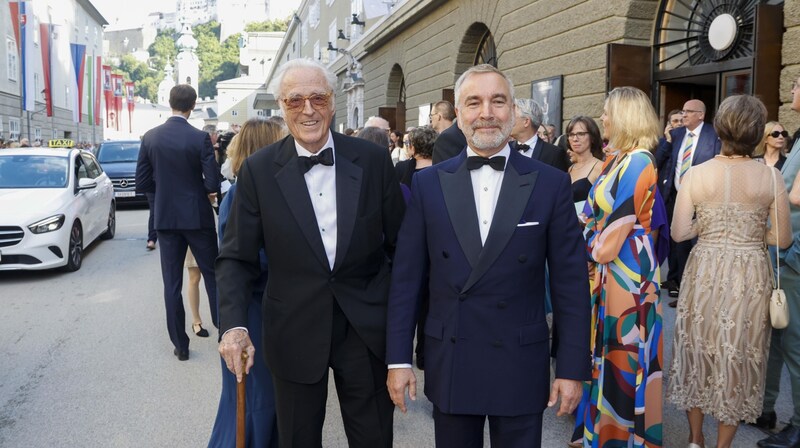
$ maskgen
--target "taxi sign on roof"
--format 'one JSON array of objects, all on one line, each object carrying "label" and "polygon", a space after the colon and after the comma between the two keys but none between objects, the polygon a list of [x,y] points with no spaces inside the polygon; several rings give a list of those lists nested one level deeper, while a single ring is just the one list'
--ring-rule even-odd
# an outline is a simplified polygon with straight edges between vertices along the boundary
[{"label": "taxi sign on roof", "polygon": [[48,148],[70,148],[74,147],[75,143],[73,140],[67,139],[54,139],[48,141]]}]

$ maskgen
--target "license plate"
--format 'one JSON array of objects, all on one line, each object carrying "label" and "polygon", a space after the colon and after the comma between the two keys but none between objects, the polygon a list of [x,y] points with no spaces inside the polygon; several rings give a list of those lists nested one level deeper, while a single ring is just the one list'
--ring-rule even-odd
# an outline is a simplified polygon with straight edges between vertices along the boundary
[{"label": "license plate", "polygon": [[127,192],[121,191],[123,192],[115,192],[115,197],[120,198],[130,197],[134,197],[136,193],[132,191],[128,192]]}]

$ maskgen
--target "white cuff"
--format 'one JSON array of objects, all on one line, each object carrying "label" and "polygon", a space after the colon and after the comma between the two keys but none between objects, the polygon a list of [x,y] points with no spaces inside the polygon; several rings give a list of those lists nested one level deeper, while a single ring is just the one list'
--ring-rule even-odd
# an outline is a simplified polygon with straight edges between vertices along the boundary
[{"label": "white cuff", "polygon": [[389,369],[411,368],[412,368],[412,365],[410,364],[403,363],[401,364],[390,364],[386,367]]},{"label": "white cuff", "polygon": [[229,332],[235,330],[242,330],[249,334],[249,333],[246,327],[234,327],[227,330],[227,331],[223,333],[222,337],[223,337]]}]

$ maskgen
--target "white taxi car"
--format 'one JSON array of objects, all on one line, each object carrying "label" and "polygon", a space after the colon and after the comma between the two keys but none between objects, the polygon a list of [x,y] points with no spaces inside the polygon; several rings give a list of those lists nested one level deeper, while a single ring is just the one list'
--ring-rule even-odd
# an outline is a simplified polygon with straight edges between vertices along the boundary
[{"label": "white taxi car", "polygon": [[17,148],[13,149],[0,149],[0,270],[38,270],[62,267],[67,271],[76,271],[81,267],[84,248],[98,238],[111,239],[115,233],[115,204],[112,183],[92,154],[78,149]]}]

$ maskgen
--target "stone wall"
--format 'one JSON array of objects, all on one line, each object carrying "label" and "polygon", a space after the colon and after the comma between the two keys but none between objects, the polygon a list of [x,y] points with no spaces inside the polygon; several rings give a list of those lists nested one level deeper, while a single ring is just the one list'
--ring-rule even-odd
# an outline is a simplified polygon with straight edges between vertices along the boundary
[{"label": "stone wall", "polygon": [[786,0],[784,4],[784,23],[785,31],[782,46],[782,62],[783,66],[780,84],[780,101],[783,103],[779,110],[779,120],[791,134],[800,126],[800,113],[792,111],[790,106],[792,101],[791,88],[792,82],[800,76],[800,0]]},{"label": "stone wall", "polygon": [[365,85],[365,116],[376,115],[379,107],[394,104],[395,98],[388,86],[389,74],[395,63],[402,68],[406,86],[406,122],[408,126],[418,125],[418,106],[441,100],[442,89],[451,89],[457,77],[464,69],[463,60],[474,55],[468,41],[475,38],[468,33],[472,24],[483,23],[492,32],[497,48],[498,66],[512,78],[518,97],[530,97],[531,81],[558,75],[564,75],[562,116],[566,120],[577,113],[600,117],[605,92],[606,46],[610,43],[650,45],[653,33],[653,22],[659,1],[655,0],[531,0],[451,0],[437,7],[431,12],[417,19],[415,23],[363,58]]}]

